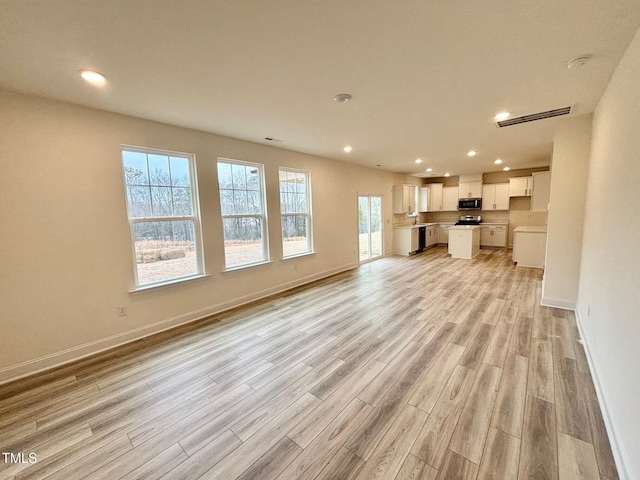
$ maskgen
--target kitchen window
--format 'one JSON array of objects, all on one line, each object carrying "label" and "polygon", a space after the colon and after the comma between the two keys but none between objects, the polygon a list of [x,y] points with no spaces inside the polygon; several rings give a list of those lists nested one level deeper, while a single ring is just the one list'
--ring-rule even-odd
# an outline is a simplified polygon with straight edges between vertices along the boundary
[{"label": "kitchen window", "polygon": [[225,263],[226,269],[231,269],[258,264],[268,261],[267,227],[264,191],[264,173],[262,164],[258,164],[226,159],[218,159],[218,177],[224,240]]},{"label": "kitchen window", "polygon": [[312,253],[311,214],[310,176],[308,171],[298,170],[280,167],[279,172],[280,198],[283,258]]},{"label": "kitchen window", "polygon": [[121,152],[125,185],[126,201],[132,241],[135,268],[134,273],[136,289],[190,278],[204,274],[202,248],[194,155],[133,147],[124,147]]}]

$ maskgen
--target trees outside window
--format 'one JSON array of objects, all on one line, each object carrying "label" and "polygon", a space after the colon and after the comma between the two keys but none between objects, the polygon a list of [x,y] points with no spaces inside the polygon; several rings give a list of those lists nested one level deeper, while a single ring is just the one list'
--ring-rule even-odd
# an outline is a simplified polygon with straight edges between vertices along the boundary
[{"label": "trees outside window", "polygon": [[267,261],[268,256],[264,191],[264,174],[262,165],[234,160],[224,159],[218,159],[218,177],[224,239],[225,265],[227,269],[246,266]]},{"label": "trees outside window", "polygon": [[135,285],[139,287],[168,282],[203,274],[202,251],[200,236],[200,222],[195,179],[195,163],[193,155],[124,146],[122,150],[122,157],[128,216],[130,226],[135,264]]},{"label": "trees outside window", "polygon": [[280,205],[282,229],[282,245],[284,258],[312,252],[311,218],[310,172],[281,167],[279,171]]}]

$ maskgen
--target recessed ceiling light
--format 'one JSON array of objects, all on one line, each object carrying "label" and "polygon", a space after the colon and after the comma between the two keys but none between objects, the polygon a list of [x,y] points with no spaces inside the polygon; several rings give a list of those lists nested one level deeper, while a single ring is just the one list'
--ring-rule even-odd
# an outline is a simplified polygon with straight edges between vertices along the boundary
[{"label": "recessed ceiling light", "polygon": [[339,94],[334,97],[334,101],[338,102],[339,103],[344,103],[348,102],[352,99],[352,95],[345,93],[341,93],[343,94]]},{"label": "recessed ceiling light", "polygon": [[467,152],[467,156],[472,157],[476,156],[478,152],[475,150],[471,150]]},{"label": "recessed ceiling light", "polygon": [[449,177],[450,175],[450,173],[448,172],[444,174],[444,177]]},{"label": "recessed ceiling light", "polygon": [[510,167],[505,167],[504,166],[503,171],[509,171],[510,169]]},{"label": "recessed ceiling light", "polygon": [[510,117],[511,113],[506,111],[502,111],[504,112],[500,112],[495,115],[494,118],[497,121],[502,121],[507,119]]},{"label": "recessed ceiling light", "polygon": [[431,172],[434,170],[430,167],[426,169],[426,172]]},{"label": "recessed ceiling light", "polygon": [[346,145],[343,149],[345,153],[350,153],[353,149],[353,147],[349,145]]},{"label": "recessed ceiling light", "polygon": [[494,161],[495,162],[493,163],[498,165],[503,163],[503,160],[501,159],[497,159]]},{"label": "recessed ceiling light", "polygon": [[106,77],[102,73],[92,70],[84,69],[79,71],[79,73],[82,78],[89,83],[95,85],[102,85],[106,83]]},{"label": "recessed ceiling light", "polygon": [[422,163],[423,160],[419,158],[415,160],[415,163],[418,164]]}]

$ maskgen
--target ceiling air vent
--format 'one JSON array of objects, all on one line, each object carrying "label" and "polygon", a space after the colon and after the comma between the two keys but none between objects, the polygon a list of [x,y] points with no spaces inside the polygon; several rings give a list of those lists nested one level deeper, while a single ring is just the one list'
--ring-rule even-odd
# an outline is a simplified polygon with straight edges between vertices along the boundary
[{"label": "ceiling air vent", "polygon": [[501,128],[509,126],[541,120],[558,116],[569,115],[573,107],[569,106],[561,108],[518,117],[514,117],[504,120],[495,122],[497,127]]}]

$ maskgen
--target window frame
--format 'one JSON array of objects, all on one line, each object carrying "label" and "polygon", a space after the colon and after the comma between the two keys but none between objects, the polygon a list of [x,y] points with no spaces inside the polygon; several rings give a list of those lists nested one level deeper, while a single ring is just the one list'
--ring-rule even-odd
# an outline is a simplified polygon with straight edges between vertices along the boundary
[{"label": "window frame", "polygon": [[[125,206],[129,225],[134,277],[134,288],[130,292],[145,290],[188,281],[206,276],[205,271],[200,209],[196,167],[196,159],[195,154],[148,147],[142,147],[122,144],[120,148],[121,165],[123,177]],[[124,156],[124,151],[146,154],[148,163],[148,155],[158,155],[177,158],[183,158],[187,160],[189,165],[189,179],[190,183],[192,211],[191,215],[152,216],[134,217],[130,216],[127,194],[128,183],[125,171]],[[135,225],[140,223],[169,222],[174,221],[192,221],[194,226],[194,246],[196,273],[148,283],[140,284],[135,241]],[[152,186],[149,178],[149,186]]]},{"label": "window frame", "polygon": [[[264,164],[253,162],[222,157],[218,157],[216,164],[216,171],[218,187],[218,197],[220,208],[220,215],[222,227],[223,243],[223,254],[225,265],[224,271],[232,271],[270,263],[270,255],[268,231],[268,213],[266,193],[265,170]],[[257,168],[259,173],[258,184],[260,188],[259,197],[260,201],[261,213],[239,213],[227,214],[223,213],[222,196],[222,191],[227,189],[222,189],[220,184],[219,167],[221,163],[226,164]],[[224,225],[227,218],[231,219],[250,218],[260,219],[261,223],[262,249],[262,260],[229,266],[227,262],[226,242]],[[231,191],[237,191],[232,188]]]},{"label": "window frame", "polygon": [[[278,169],[278,184],[280,211],[280,227],[282,250],[282,260],[314,254],[313,245],[312,205],[311,182],[311,171],[291,167],[281,166]],[[305,179],[306,212],[291,212],[283,213],[281,197],[282,193],[280,177],[280,172],[287,172],[297,174],[303,174]],[[282,235],[283,217],[295,217],[297,216],[304,216],[306,220],[307,232],[307,249],[303,252],[297,253],[290,255],[285,255],[284,250],[284,236]]]}]

